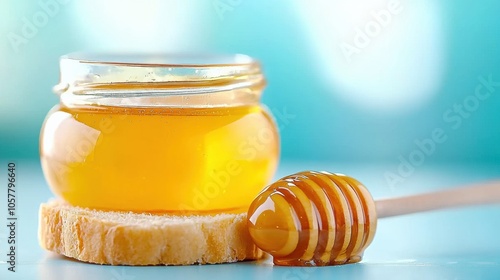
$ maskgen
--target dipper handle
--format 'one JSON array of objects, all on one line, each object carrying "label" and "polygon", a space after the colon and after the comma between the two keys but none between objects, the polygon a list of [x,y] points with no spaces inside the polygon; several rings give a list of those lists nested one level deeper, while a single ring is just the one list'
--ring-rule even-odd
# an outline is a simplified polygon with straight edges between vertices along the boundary
[{"label": "dipper handle", "polygon": [[388,217],[440,209],[474,205],[500,203],[500,181],[490,181],[447,190],[424,194],[415,195],[406,197],[383,199],[375,202],[377,214],[378,218]]}]

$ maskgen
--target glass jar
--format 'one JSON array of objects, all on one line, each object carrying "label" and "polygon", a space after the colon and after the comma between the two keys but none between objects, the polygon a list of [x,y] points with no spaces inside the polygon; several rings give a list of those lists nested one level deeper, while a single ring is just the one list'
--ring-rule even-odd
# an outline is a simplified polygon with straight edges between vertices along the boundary
[{"label": "glass jar", "polygon": [[272,178],[277,166],[279,154],[279,137],[276,125],[268,109],[259,102],[265,82],[259,63],[245,55],[223,56],[167,56],[133,55],[120,56],[108,55],[71,54],[60,58],[60,83],[54,88],[61,101],[49,113],[41,130],[40,145],[41,163],[45,177],[53,193],[72,205],[97,209],[143,212],[185,212],[189,213],[244,212],[258,193]]}]

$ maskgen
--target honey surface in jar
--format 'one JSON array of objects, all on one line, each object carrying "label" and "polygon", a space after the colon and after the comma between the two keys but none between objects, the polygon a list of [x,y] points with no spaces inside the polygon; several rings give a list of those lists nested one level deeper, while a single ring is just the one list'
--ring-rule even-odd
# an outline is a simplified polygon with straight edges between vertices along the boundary
[{"label": "honey surface in jar", "polygon": [[364,249],[372,242],[376,228],[376,216],[374,202],[365,187],[353,178],[344,175],[321,172],[307,171],[285,177],[270,185],[261,192],[250,206],[248,213],[248,222],[249,232],[256,245],[273,256],[275,264],[291,266],[316,266],[333,265],[360,262]]},{"label": "honey surface in jar", "polygon": [[100,209],[157,212],[245,212],[252,199],[270,180],[276,168],[279,150],[279,139],[273,121],[262,106],[250,105],[244,106],[217,108],[133,108],[96,106],[85,108],[70,108],[57,105],[47,117],[41,137],[41,154],[42,166],[52,191],[72,205]]}]

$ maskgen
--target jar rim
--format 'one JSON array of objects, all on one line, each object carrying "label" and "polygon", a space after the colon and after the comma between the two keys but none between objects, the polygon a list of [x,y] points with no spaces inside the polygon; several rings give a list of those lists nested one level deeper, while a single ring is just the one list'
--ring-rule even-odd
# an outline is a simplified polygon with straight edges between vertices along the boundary
[{"label": "jar rim", "polygon": [[84,53],[80,52],[65,55],[60,58],[60,83],[53,88],[56,93],[62,93],[71,88],[78,94],[79,89],[101,88],[121,84],[147,84],[157,86],[164,83],[170,87],[177,85],[185,87],[207,84],[242,86],[241,82],[251,80],[258,82],[263,79],[259,62],[249,56],[241,54],[224,55],[220,54],[166,54],[128,53],[119,54],[105,53]]},{"label": "jar rim", "polygon": [[245,54],[218,54],[198,53],[194,54],[180,53],[95,53],[75,52],[61,56],[61,61],[73,61],[81,63],[116,65],[141,67],[176,67],[181,68],[194,67],[198,68],[217,67],[225,67],[251,65],[258,66],[257,60]]},{"label": "jar rim", "polygon": [[262,88],[265,84],[265,80],[261,70],[260,63],[252,57],[241,54],[179,54],[117,53],[88,53],[78,52],[65,55],[60,58],[60,83],[54,87],[54,92],[61,96],[61,100],[68,104],[73,103],[85,104],[106,102],[105,98],[112,98],[178,96],[194,95],[227,92],[248,88]]}]

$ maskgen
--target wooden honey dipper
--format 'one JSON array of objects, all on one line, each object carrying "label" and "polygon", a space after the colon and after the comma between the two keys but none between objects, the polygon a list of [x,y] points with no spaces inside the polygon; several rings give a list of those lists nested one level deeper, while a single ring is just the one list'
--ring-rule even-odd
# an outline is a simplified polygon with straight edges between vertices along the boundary
[{"label": "wooden honey dipper", "polygon": [[500,202],[500,182],[485,183],[466,187],[419,195],[374,201],[368,191],[360,182],[346,175],[324,172],[306,171],[287,176],[268,186],[258,195],[251,205],[247,214],[249,232],[256,245],[264,251],[272,255],[275,265],[314,266],[336,265],[359,262],[365,250],[373,239],[377,224],[377,218],[387,217],[443,208]]}]

